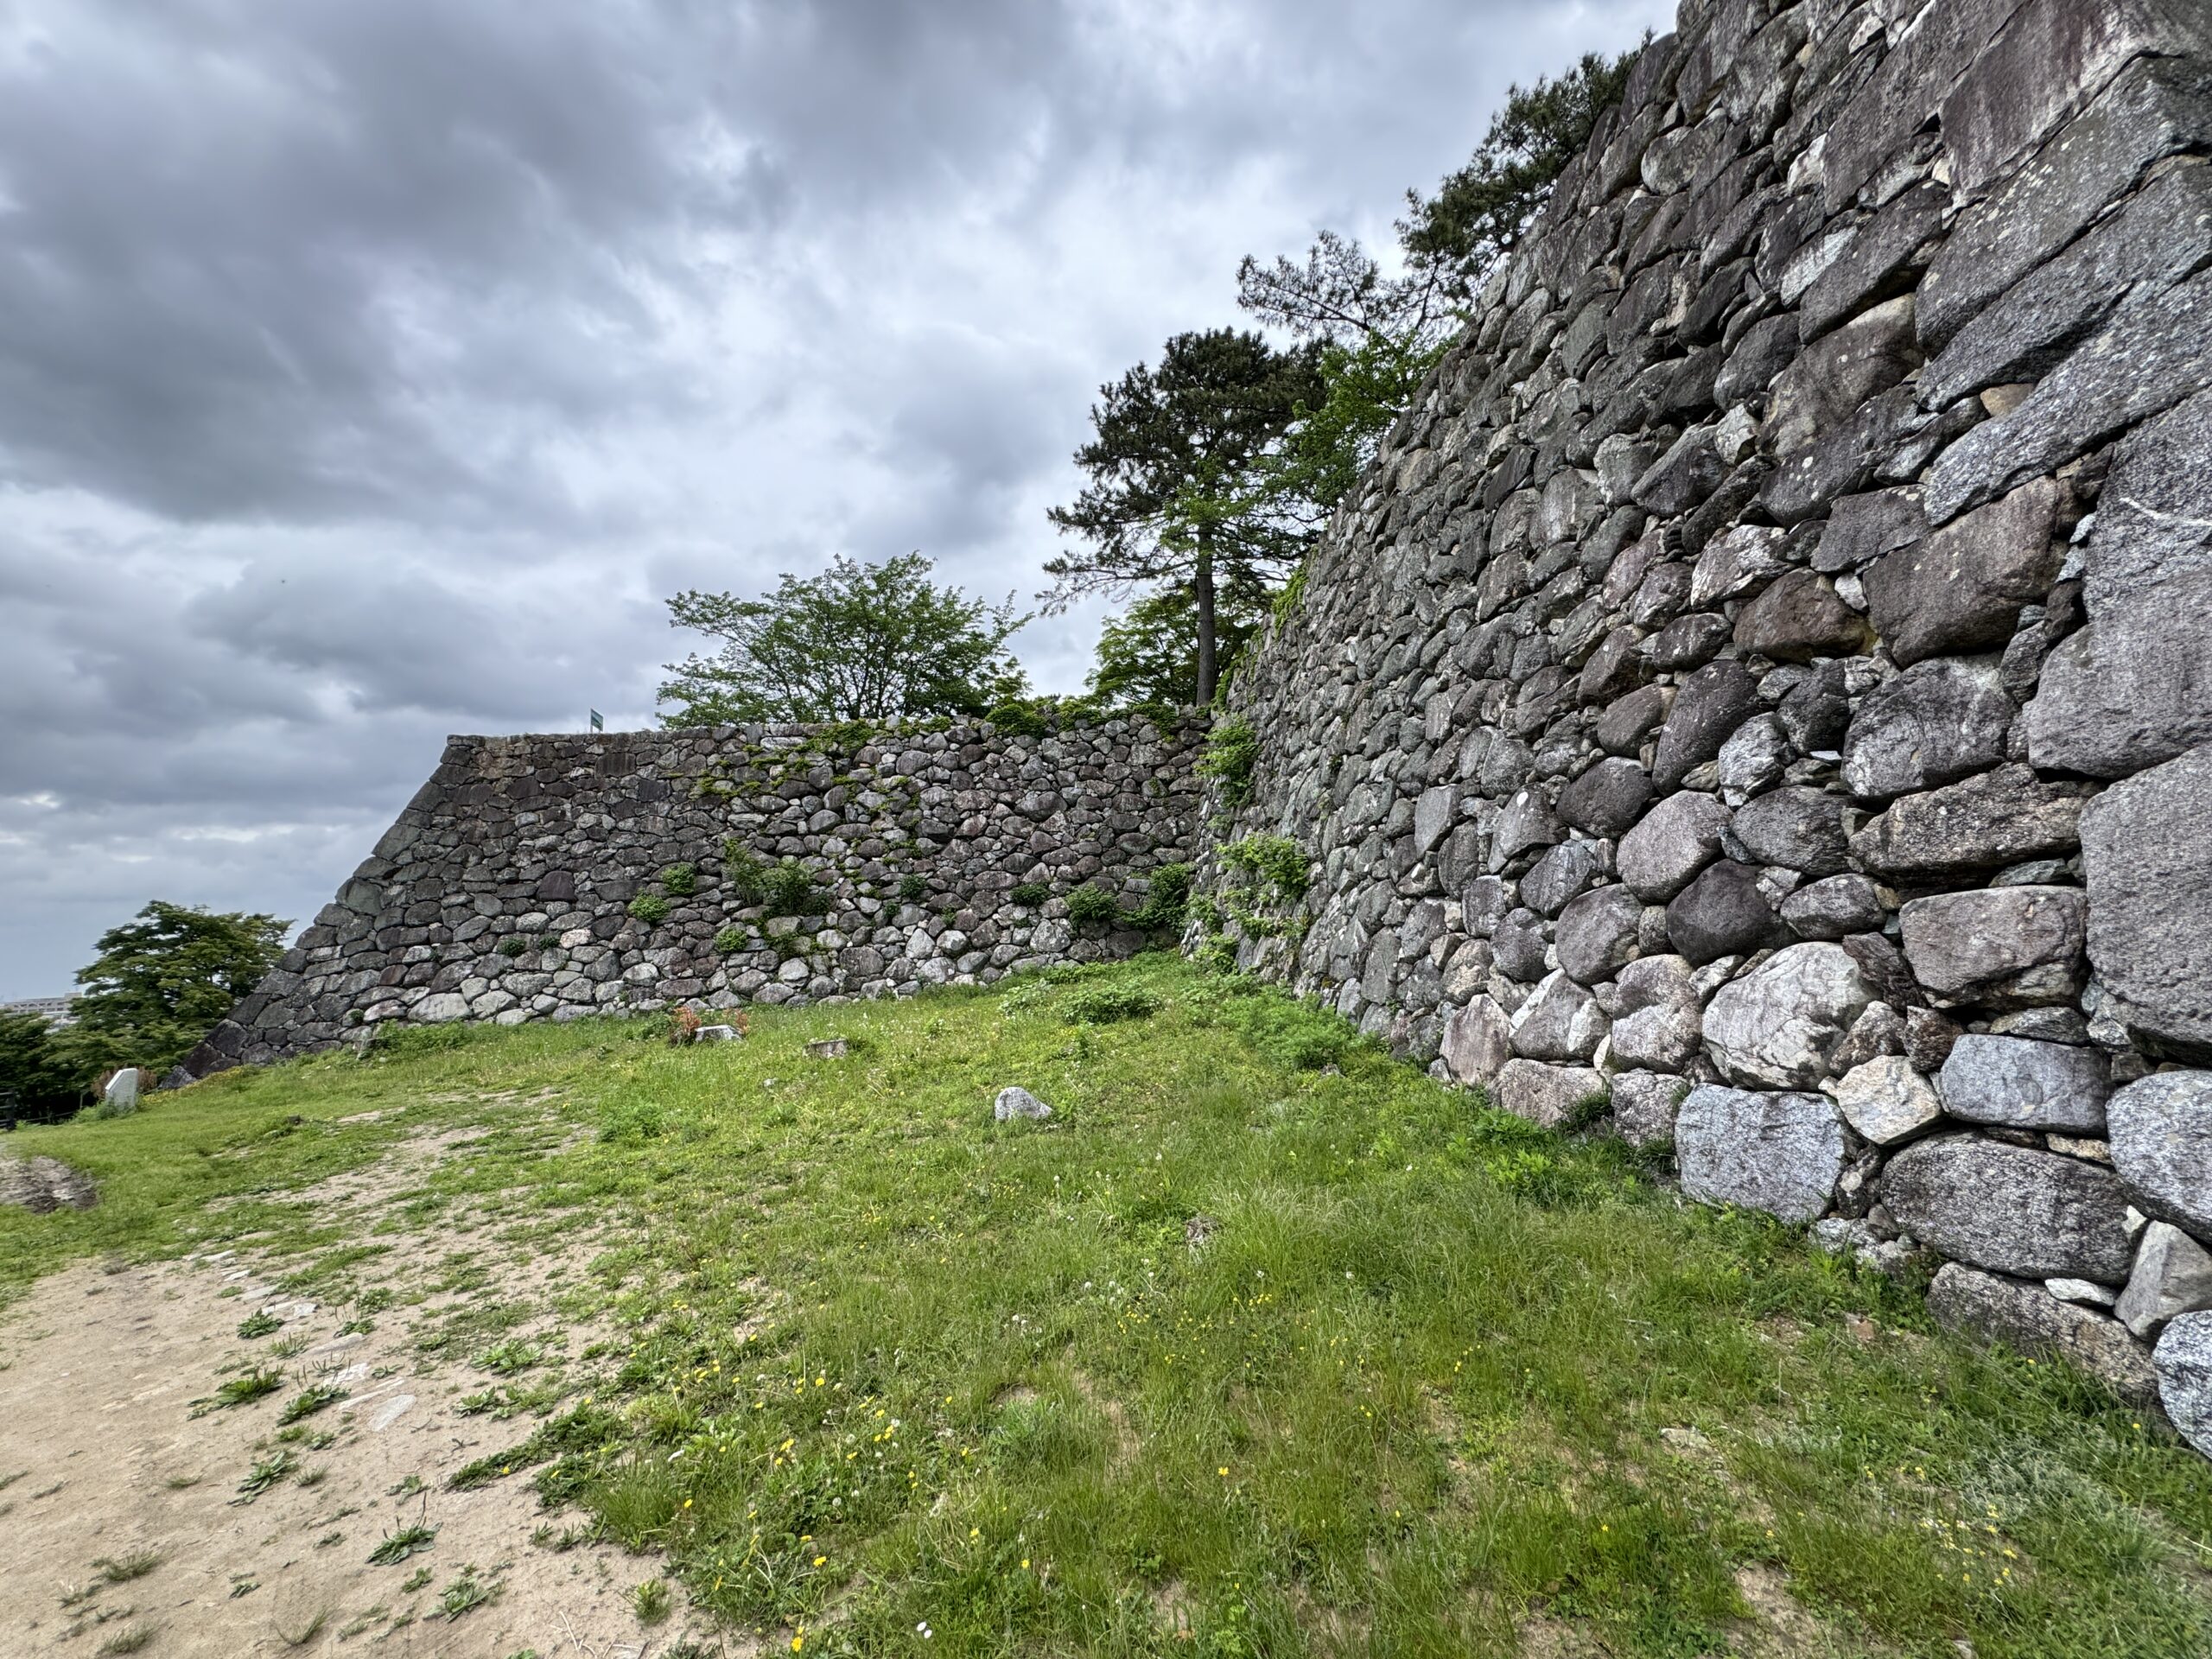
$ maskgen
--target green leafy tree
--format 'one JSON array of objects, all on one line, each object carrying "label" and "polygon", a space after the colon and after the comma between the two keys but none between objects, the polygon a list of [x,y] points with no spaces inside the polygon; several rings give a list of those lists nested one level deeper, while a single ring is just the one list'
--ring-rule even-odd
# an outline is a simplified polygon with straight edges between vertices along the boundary
[{"label": "green leafy tree", "polygon": [[[1088,686],[1089,696],[1103,706],[1166,709],[1192,706],[1198,702],[1196,604],[1187,586],[1173,586],[1142,596],[1103,626]],[[1224,681],[1266,618],[1264,608],[1244,602],[1243,592],[1233,590],[1217,604],[1216,627],[1218,675]]]},{"label": "green leafy tree", "polygon": [[0,1092],[13,1090],[19,1111],[27,1118],[51,1118],[63,1114],[86,1098],[90,1079],[78,1077],[67,1059],[46,1020],[35,1014],[0,1011]]},{"label": "green leafy tree", "polygon": [[1262,468],[1302,406],[1319,392],[1313,347],[1277,351],[1255,333],[1224,329],[1181,334],[1168,340],[1157,369],[1141,363],[1102,391],[1090,413],[1096,435],[1075,457],[1091,481],[1072,505],[1051,510],[1053,524],[1090,545],[1064,552],[1045,565],[1057,584],[1046,597],[1055,607],[1091,591],[1121,592],[1169,582],[1190,594],[1195,663],[1193,701],[1211,702],[1220,668],[1220,620],[1225,605],[1250,608],[1263,602],[1269,584],[1297,561],[1310,537],[1310,529],[1268,488]]},{"label": "green leafy tree", "polygon": [[265,914],[219,912],[156,900],[135,918],[99,936],[96,959],[77,975],[76,1023],[52,1039],[63,1062],[87,1085],[97,1071],[118,1065],[137,1065],[162,1073],[181,1060],[281,957],[289,922]]},{"label": "green leafy tree", "polygon": [[1640,48],[1612,60],[1591,54],[1560,78],[1513,87],[1471,162],[1444,181],[1433,198],[1408,192],[1408,215],[1397,224],[1401,270],[1394,275],[1357,241],[1325,229],[1301,263],[1282,256],[1268,266],[1248,256],[1239,267],[1239,305],[1262,321],[1319,347],[1319,396],[1302,408],[1268,474],[1276,512],[1325,518],[1351,489],[1465,319],[1465,307],[1496,262],[1514,246],[1569,161],[1584,150],[1602,112],[1619,99]]},{"label": "green leafy tree", "polygon": [[1026,681],[1005,642],[1027,619],[1007,603],[995,607],[929,581],[931,562],[912,553],[866,564],[841,556],[819,576],[803,579],[785,573],[773,594],[760,600],[690,590],[669,601],[672,626],[697,631],[723,643],[717,652],[667,666],[674,677],[659,687],[658,701],[677,707],[662,719],[671,728],[756,721],[880,723],[905,717],[980,711],[1024,694]]}]

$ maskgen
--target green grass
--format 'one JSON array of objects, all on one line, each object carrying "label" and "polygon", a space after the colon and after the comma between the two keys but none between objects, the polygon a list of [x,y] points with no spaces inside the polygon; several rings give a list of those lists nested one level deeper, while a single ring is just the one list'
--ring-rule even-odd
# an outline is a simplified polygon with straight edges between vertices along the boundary
[{"label": "green grass", "polygon": [[[1616,1655],[1716,1653],[1745,1630],[1740,1571],[1778,1578],[1849,1654],[2171,1656],[2212,1651],[2212,1468],[2067,1370],[1973,1350],[1934,1333],[1916,1296],[1810,1249],[1800,1230],[1681,1205],[1618,1142],[1542,1133],[1389,1062],[1330,1018],[1162,957],[911,1002],[757,1013],[747,1043],[670,1049],[645,1022],[435,1032],[157,1096],[137,1117],[24,1132],[25,1147],[77,1162],[103,1185],[95,1211],[0,1216],[0,1280],[10,1285],[94,1250],[142,1256],[248,1243],[283,1258],[289,1284],[340,1300],[386,1275],[497,1291],[480,1233],[442,1262],[378,1255],[293,1192],[426,1129],[466,1129],[466,1142],[394,1211],[410,1228],[480,1214],[501,1240],[555,1247],[599,1229],[585,1296],[619,1341],[579,1353],[550,1414],[517,1423],[454,1484],[524,1480],[610,1540],[659,1553],[696,1609],[827,1654],[1513,1654],[1528,1618],[1580,1625]],[[531,1345],[483,1313],[425,1334],[459,1357]],[[1049,1123],[992,1123],[991,1097],[1016,1083],[1055,1108]],[[805,1041],[860,1038],[845,1065],[807,1065]],[[446,1613],[496,1582],[467,1573],[438,1599]],[[1071,1025],[1104,998],[1149,1016]]]}]

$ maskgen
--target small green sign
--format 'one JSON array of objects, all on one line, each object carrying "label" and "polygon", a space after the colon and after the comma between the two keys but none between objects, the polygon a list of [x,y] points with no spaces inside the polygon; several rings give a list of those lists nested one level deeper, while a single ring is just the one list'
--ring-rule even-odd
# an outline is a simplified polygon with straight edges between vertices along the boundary
[{"label": "small green sign", "polygon": [[601,712],[594,709],[589,710],[589,726],[594,733],[604,732],[604,718]]}]

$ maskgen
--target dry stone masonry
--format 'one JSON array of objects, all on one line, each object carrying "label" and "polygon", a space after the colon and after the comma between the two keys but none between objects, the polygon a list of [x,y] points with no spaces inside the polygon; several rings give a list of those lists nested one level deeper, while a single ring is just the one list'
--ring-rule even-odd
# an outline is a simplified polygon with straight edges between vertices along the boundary
[{"label": "dry stone masonry", "polygon": [[[185,1063],[191,1076],[357,1040],[385,1021],[566,1020],[588,1014],[910,994],[924,984],[988,982],[1015,969],[1127,955],[1147,941],[1140,915],[1159,872],[1192,858],[1197,787],[1190,760],[1199,734],[1120,720],[1040,735],[1008,735],[981,723],[874,734],[854,728],[745,728],[586,736],[454,737],[435,773],[278,966]],[[1119,906],[1088,920],[1080,895]]]},{"label": "dry stone masonry", "polygon": [[[1673,1145],[1687,1192],[1799,1221],[1885,1268],[1938,1257],[1931,1306],[1945,1323],[2083,1364],[2212,1451],[2212,8],[2197,0],[1688,0],[1513,257],[1310,562],[1301,594],[1237,679],[1231,711],[1258,735],[1257,763],[1219,851],[1201,861],[1198,938],[1353,1018],[1401,1053],[1541,1122],[1576,1120],[1605,1100],[1621,1134]],[[1243,848],[1287,838],[1309,872],[1257,907]]]}]

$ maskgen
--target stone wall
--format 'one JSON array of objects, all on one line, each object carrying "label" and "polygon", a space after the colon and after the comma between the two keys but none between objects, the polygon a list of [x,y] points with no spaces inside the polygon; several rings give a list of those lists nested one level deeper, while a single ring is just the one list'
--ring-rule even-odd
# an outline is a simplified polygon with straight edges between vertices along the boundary
[{"label": "stone wall", "polygon": [[[1689,0],[1630,84],[1310,562],[1300,599],[1238,677],[1231,703],[1261,739],[1250,794],[1201,877],[1243,964],[1330,1002],[1406,1055],[1546,1123],[1609,1104],[1622,1134],[1673,1143],[1687,1192],[1802,1221],[1885,1267],[1940,1256],[1934,1305],[1946,1320],[2081,1360],[2139,1399],[2154,1390],[2202,1449],[2212,1443],[2211,1212],[2212,1052],[2212,10],[2199,0]],[[1258,836],[1297,842],[1311,886],[1261,879]]]},{"label": "stone wall", "polygon": [[[357,1040],[382,1022],[574,1018],[589,1013],[907,995],[926,983],[988,982],[1014,969],[1129,954],[1147,938],[1133,922],[1160,868],[1192,858],[1197,791],[1190,764],[1200,734],[1120,719],[1046,735],[1008,735],[976,723],[870,735],[848,728],[752,728],[583,736],[454,737],[435,774],[277,967],[185,1063],[189,1076]],[[1123,918],[1071,920],[1070,896],[1085,887],[1114,895]],[[806,874],[784,887],[776,868],[788,860]]]}]

